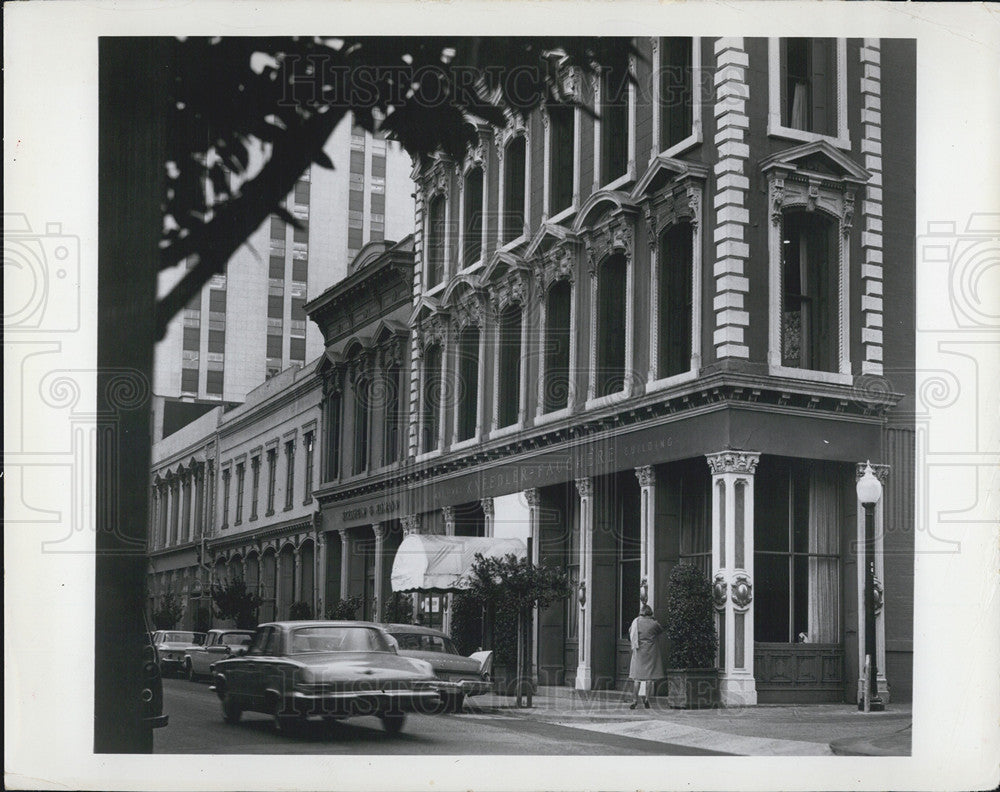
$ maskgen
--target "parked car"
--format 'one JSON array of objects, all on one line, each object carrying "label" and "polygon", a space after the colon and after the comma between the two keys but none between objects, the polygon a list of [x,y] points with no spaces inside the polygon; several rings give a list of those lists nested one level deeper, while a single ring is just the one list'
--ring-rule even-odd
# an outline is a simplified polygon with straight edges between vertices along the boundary
[{"label": "parked car", "polygon": [[245,710],[271,714],[277,731],[288,731],[313,715],[335,720],[362,715],[379,716],[387,733],[397,733],[403,728],[407,711],[432,711],[439,703],[433,669],[428,662],[398,655],[394,642],[379,625],[357,621],[288,621],[260,625],[245,656],[216,661],[212,666],[213,688],[222,703],[224,721],[236,723]]},{"label": "parked car", "polygon": [[214,662],[231,657],[244,655],[251,642],[254,634],[252,630],[213,629],[207,632],[205,642],[201,645],[191,646],[184,655],[183,664],[184,673],[190,681],[194,681],[197,677],[209,675],[211,666]]},{"label": "parked car", "polygon": [[387,624],[383,627],[397,642],[399,655],[429,661],[439,679],[438,686],[444,708],[449,711],[461,712],[466,697],[490,692],[492,685],[487,664],[482,657],[465,657],[459,653],[449,636],[438,630],[417,625]]},{"label": "parked car", "polygon": [[205,633],[198,632],[171,630],[159,630],[154,633],[153,640],[159,659],[159,666],[161,675],[165,675],[169,672],[178,672],[182,670],[184,657],[191,647],[201,645],[205,639]]}]

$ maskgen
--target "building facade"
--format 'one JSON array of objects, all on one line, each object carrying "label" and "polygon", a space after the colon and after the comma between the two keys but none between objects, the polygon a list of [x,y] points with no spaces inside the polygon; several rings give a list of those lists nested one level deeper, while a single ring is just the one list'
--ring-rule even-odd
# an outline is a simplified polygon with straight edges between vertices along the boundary
[{"label": "building facade", "polygon": [[[303,226],[300,230],[273,214],[232,258],[223,274],[215,275],[196,298],[173,320],[164,339],[157,346],[154,393],[167,399],[205,403],[208,410],[212,402],[237,403],[265,379],[290,366],[301,366],[323,353],[323,341],[316,327],[308,323],[302,305],[345,276],[349,263],[367,242],[401,238],[411,233],[413,220],[413,187],[410,178],[411,160],[399,145],[355,127],[348,118],[336,128],[324,150],[337,167],[333,171],[313,164],[301,177],[284,204]],[[183,265],[161,276],[161,292],[167,291],[184,273]]]},{"label": "building facade", "polygon": [[854,491],[860,467],[870,459],[885,487],[876,509],[877,657],[882,695],[908,699],[912,682],[915,52],[912,42],[892,40],[659,38],[634,40],[634,82],[607,71],[593,81],[567,71],[566,85],[597,117],[579,109],[546,109],[495,132],[485,129],[462,163],[439,158],[417,170],[416,223],[407,306],[398,296],[406,266],[378,278],[358,270],[357,293],[333,289],[305,307],[325,337],[322,464],[316,494],[327,542],[343,542],[339,563],[327,563],[328,595],[365,594],[366,614],[377,616],[394,544],[407,532],[531,536],[535,555],[568,568],[577,596],[537,615],[537,672],[541,682],[587,689],[621,686],[628,671],[628,627],[643,599],[661,616],[669,573],[681,561],[699,566],[713,586],[724,702],[856,701],[863,667],[863,515]]}]

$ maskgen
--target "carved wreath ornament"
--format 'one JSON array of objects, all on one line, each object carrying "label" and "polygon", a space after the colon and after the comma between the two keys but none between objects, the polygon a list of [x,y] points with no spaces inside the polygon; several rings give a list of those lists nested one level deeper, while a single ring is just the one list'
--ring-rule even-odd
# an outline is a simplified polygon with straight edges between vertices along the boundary
[{"label": "carved wreath ornament", "polygon": [[748,576],[744,574],[738,574],[734,580],[732,586],[732,599],[735,607],[740,610],[747,609],[752,601],[752,584]]}]

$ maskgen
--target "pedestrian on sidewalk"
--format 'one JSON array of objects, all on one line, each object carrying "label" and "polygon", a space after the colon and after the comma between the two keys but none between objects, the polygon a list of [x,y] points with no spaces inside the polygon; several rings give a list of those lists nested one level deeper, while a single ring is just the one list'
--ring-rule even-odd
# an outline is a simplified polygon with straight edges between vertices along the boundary
[{"label": "pedestrian on sidewalk", "polygon": [[635,694],[635,698],[630,705],[630,709],[636,709],[641,695],[645,709],[649,707],[649,689],[656,680],[663,678],[664,674],[662,660],[656,639],[663,631],[662,627],[652,616],[652,609],[646,604],[642,604],[638,618],[633,620],[630,628],[631,656],[629,676],[633,683]]}]

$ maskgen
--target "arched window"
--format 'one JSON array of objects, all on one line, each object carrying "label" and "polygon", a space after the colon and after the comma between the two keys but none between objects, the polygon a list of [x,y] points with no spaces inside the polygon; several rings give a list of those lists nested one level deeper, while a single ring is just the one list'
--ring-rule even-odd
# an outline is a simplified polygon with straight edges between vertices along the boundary
[{"label": "arched window", "polygon": [[384,372],[384,403],[383,464],[389,464],[398,460],[399,430],[399,399],[401,368],[397,365],[392,365]]},{"label": "arched window", "polygon": [[438,194],[431,199],[428,211],[427,249],[427,287],[431,288],[441,282],[444,274],[445,244],[446,225],[445,220],[445,196]]},{"label": "arched window", "polygon": [[497,426],[504,427],[517,423],[520,414],[521,364],[522,351],[521,346],[522,310],[520,305],[513,304],[506,307],[499,317],[499,334],[497,400]]},{"label": "arched window", "polygon": [[421,449],[424,453],[437,449],[439,444],[439,424],[440,416],[442,351],[440,344],[436,343],[428,346],[424,351],[421,403]]},{"label": "arched window", "polygon": [[682,222],[672,226],[661,236],[658,260],[658,316],[657,373],[659,377],[669,377],[687,371],[691,368],[692,326],[692,250],[693,230],[690,223]]},{"label": "arched window", "polygon": [[472,439],[476,432],[478,413],[478,396],[479,384],[478,380],[479,354],[479,328],[472,324],[463,330],[459,336],[458,355],[458,388],[457,441]]},{"label": "arched window", "polygon": [[325,420],[326,418],[326,443],[325,480],[329,481],[338,478],[340,474],[342,403],[341,392],[339,388],[332,391],[327,398]]},{"label": "arched window", "polygon": [[369,414],[370,406],[369,380],[365,377],[358,377],[354,384],[354,445],[353,474],[359,474],[365,472],[368,466],[368,438],[370,418]]},{"label": "arched window", "polygon": [[545,412],[550,412],[568,407],[570,384],[570,333],[571,283],[565,279],[554,283],[548,291],[545,308],[544,381],[543,399]]},{"label": "arched window", "polygon": [[504,157],[504,184],[503,231],[502,240],[505,245],[523,235],[525,222],[526,144],[524,136],[516,136],[507,144]]},{"label": "arched window", "polygon": [[782,215],[781,251],[782,302],[781,313],[781,349],[782,365],[789,367],[834,372],[838,370],[838,355],[837,276],[838,268],[837,221],[817,211],[789,210]]},{"label": "arched window", "polygon": [[482,250],[483,216],[483,170],[477,167],[469,171],[465,178],[463,216],[463,252],[462,267],[468,267],[474,264],[480,259]]},{"label": "arched window", "polygon": [[595,395],[600,398],[624,390],[626,333],[626,258],[621,254],[613,254],[605,259],[598,271],[597,308],[597,343]]}]

